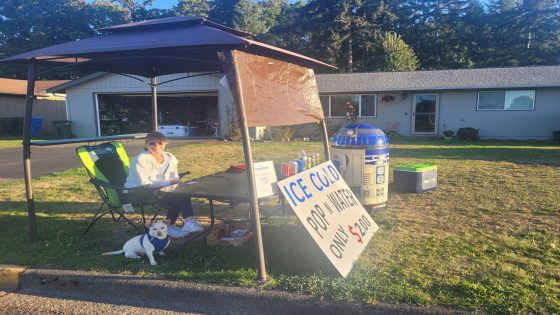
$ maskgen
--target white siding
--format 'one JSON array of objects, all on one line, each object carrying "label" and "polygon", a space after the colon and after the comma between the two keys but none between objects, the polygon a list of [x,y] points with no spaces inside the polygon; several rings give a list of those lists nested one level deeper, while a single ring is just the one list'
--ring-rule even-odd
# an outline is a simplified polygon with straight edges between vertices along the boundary
[{"label": "white siding", "polygon": [[548,89],[536,89],[535,109],[526,111],[476,111],[478,91],[462,91],[441,93],[440,106],[440,130],[450,129],[455,131],[463,127],[472,127],[478,129],[481,138],[492,139],[551,139],[553,130],[560,130],[560,89],[546,88]]},{"label": "white siding", "polygon": [[[552,131],[560,129],[560,88],[542,88],[536,89],[535,104],[535,109],[527,111],[476,111],[478,90],[454,91],[400,91],[382,92],[374,91],[359,92],[355,94],[364,94],[373,93],[377,94],[377,118],[359,118],[358,122],[373,124],[386,131],[390,130],[390,126],[398,126],[397,132],[405,136],[411,136],[412,105],[414,100],[413,94],[423,93],[439,95],[439,105],[438,130],[440,137],[444,130],[450,129],[456,132],[459,128],[468,127],[477,128],[482,139],[535,139],[546,140],[552,138]],[[384,103],[381,99],[386,95],[393,95],[394,101]],[[335,119],[328,120],[343,123],[347,121],[343,118]],[[333,91],[320,93],[325,94],[333,93]]]},{"label": "white siding", "polygon": [[[531,111],[476,111],[477,90],[442,91],[391,91],[387,92],[374,90],[353,92],[357,94],[377,94],[377,118],[361,118],[357,121],[373,124],[384,130],[398,126],[397,132],[406,136],[411,136],[412,103],[414,93],[434,93],[439,95],[439,106],[438,129],[440,134],[447,129],[456,130],[462,127],[471,127],[480,129],[481,138],[516,139],[551,139],[553,130],[560,130],[560,88],[536,88],[535,109]],[[120,75],[109,74],[69,88],[67,92],[68,118],[74,122],[73,131],[80,137],[97,136],[97,122],[95,110],[95,93],[150,93],[148,85]],[[218,83],[222,75],[202,76],[171,82],[158,87],[158,93],[173,92],[206,91],[218,92],[219,111],[222,135],[226,134],[229,120],[227,107],[231,108],[233,101],[230,92]],[[157,77],[159,82],[181,77],[185,74]],[[321,94],[339,93],[344,91],[323,90],[320,84],[318,87]],[[394,100],[386,103],[381,100],[384,95],[392,95]],[[329,119],[343,123],[346,119]]]}]

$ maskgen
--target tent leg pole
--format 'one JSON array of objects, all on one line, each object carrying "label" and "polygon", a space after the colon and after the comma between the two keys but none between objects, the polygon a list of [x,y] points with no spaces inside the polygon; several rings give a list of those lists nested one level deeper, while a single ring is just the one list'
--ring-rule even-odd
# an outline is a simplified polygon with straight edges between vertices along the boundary
[{"label": "tent leg pole", "polygon": [[256,193],[252,152],[251,152],[248,128],[245,119],[245,112],[243,107],[243,109],[239,116],[243,116],[242,121],[241,131],[245,161],[246,169],[248,178],[251,201],[250,205],[253,224],[253,230],[255,234],[258,257],[258,268],[259,282],[266,282],[267,280],[266,268],[264,250],[260,217],[260,212],[258,200]]},{"label": "tent leg pole", "polygon": [[32,60],[28,67],[27,84],[27,90],[25,103],[26,103],[24,119],[23,138],[23,158],[24,174],[28,212],[29,230],[31,242],[37,242],[37,230],[35,210],[32,185],[31,164],[31,154],[30,143],[32,120],[32,116],[35,84],[36,64],[34,60]]},{"label": "tent leg pole", "polygon": [[157,131],[158,129],[158,113],[157,92],[157,81],[155,76],[151,76],[150,78],[151,96],[152,108],[153,118],[152,123],[153,127],[153,131]]},{"label": "tent leg pole", "polygon": [[320,122],[322,130],[322,136],[324,149],[325,155],[325,161],[331,160],[331,156],[330,152],[329,141],[326,123],[324,119],[320,121]]},{"label": "tent leg pole", "polygon": [[240,78],[236,68],[235,60],[232,50],[218,53],[222,66],[227,77],[230,88],[238,111],[240,128],[242,139],[245,162],[248,180],[248,184],[253,230],[255,237],[255,243],[257,247],[258,259],[258,278],[259,282],[263,283],[267,281],[267,277],[260,216],[260,212],[256,190],[256,185],[254,175],[253,159],[251,150],[246,113],[242,96],[243,92]]}]

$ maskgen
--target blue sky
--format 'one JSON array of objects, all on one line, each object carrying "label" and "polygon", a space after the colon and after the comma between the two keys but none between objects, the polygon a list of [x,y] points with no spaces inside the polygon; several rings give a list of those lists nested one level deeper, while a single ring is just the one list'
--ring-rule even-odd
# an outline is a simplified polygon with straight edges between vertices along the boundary
[{"label": "blue sky", "polygon": [[165,9],[171,8],[173,6],[179,1],[176,0],[155,0],[153,3],[152,7],[156,8]]}]

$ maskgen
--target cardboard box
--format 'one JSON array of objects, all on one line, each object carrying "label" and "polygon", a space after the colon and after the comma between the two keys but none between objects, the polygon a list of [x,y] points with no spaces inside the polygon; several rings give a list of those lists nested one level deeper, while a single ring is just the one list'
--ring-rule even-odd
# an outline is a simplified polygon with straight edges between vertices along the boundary
[{"label": "cardboard box", "polygon": [[252,232],[249,232],[243,236],[238,238],[230,237],[223,237],[219,239],[219,245],[224,246],[229,246],[238,247],[244,244],[249,240],[252,238],[253,234]]},{"label": "cardboard box", "polygon": [[[219,224],[215,224],[213,228],[206,238],[208,246],[214,246],[218,245],[223,246],[231,246],[238,247],[244,244],[253,237],[253,233],[249,230],[250,224],[247,222],[225,221],[225,220]],[[246,233],[242,233],[237,238],[234,231],[247,231]],[[224,235],[224,232],[228,232],[230,235]]]}]

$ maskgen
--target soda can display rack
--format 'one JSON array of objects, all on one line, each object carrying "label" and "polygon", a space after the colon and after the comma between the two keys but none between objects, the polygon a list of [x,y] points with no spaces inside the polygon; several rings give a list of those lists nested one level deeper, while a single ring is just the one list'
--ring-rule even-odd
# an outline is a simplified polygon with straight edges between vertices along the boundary
[{"label": "soda can display rack", "polygon": [[320,154],[315,153],[308,155],[300,155],[297,160],[292,160],[284,162],[279,163],[275,163],[275,167],[278,178],[284,178],[289,177],[296,174],[313,167],[321,163]]}]

